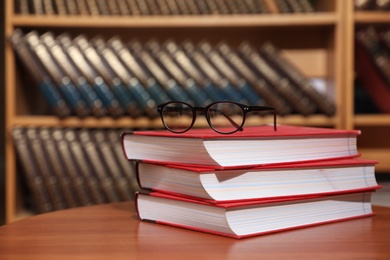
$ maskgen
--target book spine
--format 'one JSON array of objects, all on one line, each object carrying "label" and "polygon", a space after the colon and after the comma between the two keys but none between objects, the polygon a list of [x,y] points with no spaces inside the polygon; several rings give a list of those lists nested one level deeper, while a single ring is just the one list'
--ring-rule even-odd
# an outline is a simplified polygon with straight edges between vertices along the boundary
[{"label": "book spine", "polygon": [[282,73],[287,77],[294,83],[297,88],[300,88],[303,93],[316,104],[319,110],[323,113],[329,116],[334,115],[335,111],[335,105],[333,101],[328,97],[324,94],[322,94],[315,89],[304,75],[288,60],[270,43],[264,43],[260,49],[260,51],[265,58],[277,68],[279,68],[280,73]]},{"label": "book spine", "polygon": [[32,151],[31,155],[37,163],[37,167],[41,175],[51,200],[54,210],[66,209],[66,206],[63,195],[60,191],[61,191],[58,178],[54,175],[53,171],[48,163],[47,156],[44,152],[43,148],[38,136],[35,128],[31,127],[26,129],[26,135],[30,146]]},{"label": "book spine", "polygon": [[65,166],[62,162],[60,158],[58,150],[57,143],[52,139],[50,129],[46,128],[37,128],[37,135],[39,135],[40,141],[42,145],[45,155],[49,160],[47,160],[49,165],[51,166],[52,172],[57,178],[60,190],[65,202],[66,208],[72,208],[80,205],[75,197],[76,191],[71,183],[69,176],[65,170]]},{"label": "book spine", "polygon": [[46,46],[56,63],[64,72],[71,80],[73,84],[77,87],[83,99],[93,114],[98,117],[101,117],[107,114],[107,109],[103,105],[103,104],[92,87],[89,85],[84,77],[81,77],[80,73],[76,70],[75,65],[68,58],[61,46],[60,46],[51,33],[46,33],[41,35],[41,40]]},{"label": "book spine", "polygon": [[62,163],[62,166],[68,177],[73,188],[74,195],[78,204],[84,206],[93,204],[91,197],[88,191],[85,178],[81,175],[72,156],[72,153],[69,146],[69,142],[65,139],[65,135],[67,139],[74,138],[74,134],[72,129],[56,128],[51,129],[51,134],[54,141],[55,145],[58,150],[59,156]]},{"label": "book spine", "polygon": [[53,15],[55,14],[54,7],[52,1],[53,0],[44,0],[42,1],[44,12],[47,15]]},{"label": "book spine", "polygon": [[155,108],[156,105],[155,102],[146,90],[144,86],[140,84],[138,80],[126,68],[112,49],[106,47],[103,41],[98,48],[98,51],[107,64],[113,71],[116,77],[118,77],[125,86],[126,86],[129,98],[133,98],[129,102],[135,102],[134,106],[130,108],[132,109],[133,116],[139,116],[142,112],[147,114],[150,117],[157,117],[157,112]]},{"label": "book spine", "polygon": [[147,72],[145,68],[142,68],[137,60],[129,50],[129,49],[125,47],[123,43],[117,38],[113,38],[108,41],[108,45],[115,51],[116,55],[120,60],[125,68],[134,75],[142,86],[149,94],[156,104],[161,104],[166,102],[170,100],[169,96],[167,94],[151,75]]},{"label": "book spine", "polygon": [[225,59],[226,61],[230,63],[233,68],[247,81],[251,84],[261,97],[263,97],[267,105],[272,107],[276,109],[279,114],[283,115],[290,114],[292,110],[291,106],[281,98],[277,92],[267,83],[262,79],[256,76],[242,59],[235,53],[231,51],[229,46],[224,43],[220,43],[217,47],[217,49]]},{"label": "book spine", "polygon": [[178,85],[176,81],[169,77],[168,76],[148,52],[142,50],[138,55],[141,62],[143,62],[145,69],[146,67],[167,93],[169,97],[173,100],[180,100],[186,102],[191,102],[191,99],[187,93]]},{"label": "book spine", "polygon": [[291,107],[293,107],[295,111],[304,115],[308,115],[313,113],[316,111],[316,107],[314,103],[309,100],[301,91],[293,86],[288,79],[276,72],[260,54],[256,51],[247,43],[242,43],[239,47],[239,51],[243,56],[246,61],[251,64],[253,69],[259,74],[267,80],[269,84],[273,86],[276,91],[288,102],[289,102]]},{"label": "book spine", "polygon": [[41,42],[36,32],[32,31],[25,36],[26,41],[30,47],[36,54],[41,63],[55,83],[57,84],[58,88],[70,107],[78,116],[83,117],[87,116],[90,112],[79,92],[76,88],[70,81],[69,77],[65,76],[63,73],[55,63],[47,49]]},{"label": "book spine", "polygon": [[246,101],[253,105],[264,105],[265,103],[262,97],[259,96],[250,85],[246,83],[246,81],[239,76],[231,67],[227,65],[225,60],[221,56],[218,52],[213,49],[211,45],[203,41],[200,45],[200,49],[208,58],[224,77],[228,79],[235,87],[238,91],[242,97],[242,100]]},{"label": "book spine", "polygon": [[106,65],[94,47],[88,42],[87,38],[83,35],[80,35],[73,39],[75,44],[83,54],[83,55],[88,62],[98,74],[101,79],[97,80],[101,83],[97,84],[101,90],[103,84],[109,87],[110,91],[114,96],[110,96],[110,100],[112,100],[115,105],[115,110],[116,116],[121,116],[126,112],[131,113],[132,109],[135,105],[129,98],[126,94],[125,88],[122,84],[118,84],[118,81],[114,79],[113,73],[110,68],[106,66]]},{"label": "book spine", "polygon": [[88,8],[90,15],[95,16],[101,15],[100,14],[99,10],[96,0],[86,0],[86,4]]},{"label": "book spine", "polygon": [[108,202],[104,195],[104,192],[100,186],[97,177],[93,174],[93,170],[90,165],[84,150],[80,142],[78,141],[68,141],[71,153],[72,153],[75,165],[80,173],[80,174],[85,181],[85,184],[87,188],[88,192],[93,204],[99,204]]},{"label": "book spine", "polygon": [[42,94],[45,98],[48,103],[54,110],[56,115],[62,118],[70,115],[71,111],[67,104],[45,70],[39,62],[34,52],[29,48],[24,40],[24,36],[20,30],[15,30],[12,36],[11,35],[10,41],[17,55],[27,69],[33,77],[38,87]]},{"label": "book spine", "polygon": [[99,148],[93,141],[88,130],[83,130],[78,133],[79,140],[85,152],[88,162],[89,160],[89,165],[95,174],[99,184],[107,201],[112,202],[117,202],[121,200],[118,193],[115,189],[114,180],[109,176],[107,167],[104,161]]},{"label": "book spine", "polygon": [[32,156],[31,146],[30,145],[23,128],[19,127],[12,128],[12,136],[17,154],[23,168],[24,175],[26,179],[27,185],[31,192],[33,199],[33,206],[38,213],[42,213],[47,212],[54,210],[47,188],[44,184],[44,181],[40,172],[39,171],[35,161]]},{"label": "book spine", "polygon": [[100,76],[97,75],[97,73],[88,62],[82,53],[80,49],[75,46],[69,36],[63,34],[57,37],[58,41],[64,50],[67,55],[81,75],[81,77],[85,78],[90,86],[94,89],[98,97],[101,101],[112,117],[117,117],[123,114],[123,111],[121,107],[119,102],[110,89]]},{"label": "book spine", "polygon": [[56,13],[59,15],[66,15],[67,13],[65,2],[64,0],[52,0],[54,1],[54,5]]},{"label": "book spine", "polygon": [[107,165],[108,173],[114,183],[115,189],[117,191],[120,200],[128,200],[133,197],[128,180],[121,170],[119,162],[117,159],[111,144],[109,142],[106,135],[106,130],[93,130],[91,134],[93,137],[93,139],[99,149],[104,160]]},{"label": "book spine", "polygon": [[122,174],[123,174],[128,181],[129,185],[129,191],[131,194],[133,198],[135,193],[140,188],[136,180],[135,169],[135,165],[134,163],[127,160],[125,156],[123,156],[123,151],[122,146],[118,145],[117,144],[121,142],[121,136],[122,130],[112,129],[108,129],[106,132],[106,137],[112,148],[115,154],[115,158],[119,159],[118,160],[118,165],[120,166]]},{"label": "book spine", "polygon": [[130,9],[128,5],[127,4],[126,0],[116,0],[116,3],[118,7],[119,13],[118,15],[127,16],[131,15],[132,14]]}]

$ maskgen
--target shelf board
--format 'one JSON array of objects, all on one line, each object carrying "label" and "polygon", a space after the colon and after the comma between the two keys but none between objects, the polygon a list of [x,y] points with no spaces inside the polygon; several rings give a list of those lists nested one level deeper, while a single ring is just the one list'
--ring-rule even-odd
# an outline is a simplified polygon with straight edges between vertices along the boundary
[{"label": "shelf board", "polygon": [[13,26],[18,27],[28,26],[29,27],[79,27],[119,28],[168,27],[174,28],[179,27],[245,27],[268,26],[328,26],[336,24],[338,17],[334,12],[324,12],[323,13],[303,14],[290,14],[276,15],[272,14],[250,15],[232,15],[226,16],[222,15],[182,16],[144,16],[132,17],[110,16],[58,16],[38,15],[34,16],[20,15],[14,15],[10,21]]},{"label": "shelf board", "polygon": [[355,22],[359,24],[372,23],[389,23],[390,21],[390,14],[389,12],[379,11],[373,11],[369,12],[359,11],[360,12],[355,12],[354,16],[355,18]]},{"label": "shelf board", "polygon": [[366,159],[375,160],[379,162],[375,167],[377,173],[378,172],[385,172],[390,173],[390,159],[389,161],[390,155],[390,148],[359,148],[359,152],[362,154],[362,158]]},{"label": "shelf board", "polygon": [[[35,126],[58,127],[98,128],[163,128],[160,118],[151,119],[146,117],[143,117],[135,119],[128,117],[124,117],[116,119],[109,117],[100,118],[90,117],[85,118],[71,117],[63,119],[53,116],[18,116],[14,118],[10,124],[11,127],[16,126]],[[278,115],[277,122],[279,124],[304,125],[317,126],[327,126],[334,127],[337,121],[335,117],[328,117],[324,115],[313,115],[309,116],[295,115],[291,115],[282,117]],[[259,125],[272,123],[273,117],[271,116],[264,116],[260,117],[248,116],[245,125]],[[199,116],[194,127],[204,127],[208,125],[204,117]]]},{"label": "shelf board", "polygon": [[355,115],[354,118],[354,124],[357,126],[389,126],[390,128],[390,114],[364,114],[360,115]]}]

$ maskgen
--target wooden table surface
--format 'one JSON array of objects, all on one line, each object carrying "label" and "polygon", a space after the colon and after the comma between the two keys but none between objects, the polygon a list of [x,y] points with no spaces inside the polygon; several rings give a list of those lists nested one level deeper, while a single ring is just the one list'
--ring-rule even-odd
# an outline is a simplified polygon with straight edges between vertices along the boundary
[{"label": "wooden table surface", "polygon": [[377,215],[373,217],[354,220],[294,230],[239,240],[145,222],[140,222],[136,217],[133,202],[124,202],[63,210],[39,215],[25,219],[0,227],[0,260],[17,259],[37,259],[42,260],[49,259],[53,260],[62,259],[104,259],[108,260],[121,259],[231,259],[267,259],[271,258],[300,259],[390,259],[390,208],[374,207]]}]

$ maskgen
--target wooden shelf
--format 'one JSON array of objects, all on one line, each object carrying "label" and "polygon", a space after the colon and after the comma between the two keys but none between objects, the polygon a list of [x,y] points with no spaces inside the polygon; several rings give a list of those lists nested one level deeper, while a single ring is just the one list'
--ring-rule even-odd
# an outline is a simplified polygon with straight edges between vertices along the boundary
[{"label": "wooden shelf", "polygon": [[363,115],[356,115],[354,118],[354,124],[357,126],[389,126],[390,128],[390,114],[367,114]]},{"label": "wooden shelf", "polygon": [[365,11],[366,12],[360,11],[359,12],[355,12],[354,17],[356,25],[357,24],[364,24],[371,23],[369,24],[382,23],[390,23],[390,14],[389,12],[381,11],[373,11],[369,12]]},{"label": "wooden shelf", "polygon": [[197,16],[158,16],[130,17],[107,16],[103,17],[99,16],[74,16],[70,17],[62,16],[48,16],[44,15],[38,16],[25,16],[15,15],[10,21],[16,27],[69,27],[116,28],[145,28],[155,27],[164,28],[171,27],[175,28],[180,27],[195,27],[199,28],[204,27],[256,27],[263,26],[267,27],[278,26],[307,26],[311,27],[335,25],[338,20],[336,13],[316,13],[312,14],[290,14],[276,15],[272,14],[252,15],[233,15],[229,16],[223,15]]}]

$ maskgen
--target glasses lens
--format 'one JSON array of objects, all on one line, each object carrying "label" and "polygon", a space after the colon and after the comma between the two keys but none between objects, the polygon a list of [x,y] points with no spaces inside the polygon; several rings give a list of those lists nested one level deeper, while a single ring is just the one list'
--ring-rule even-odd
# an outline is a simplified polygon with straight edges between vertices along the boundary
[{"label": "glasses lens", "polygon": [[173,102],[175,103],[170,103],[163,108],[162,113],[162,119],[165,126],[167,128],[171,131],[177,133],[181,133],[186,131],[190,128],[191,128],[193,121],[193,112],[191,108],[187,104],[181,103],[177,103]]},{"label": "glasses lens", "polygon": [[244,118],[244,112],[241,107],[236,104],[227,102],[220,102],[222,103],[217,103],[211,106],[208,111],[207,111],[211,126],[218,132],[223,133],[231,133],[239,130],[242,126]]}]

